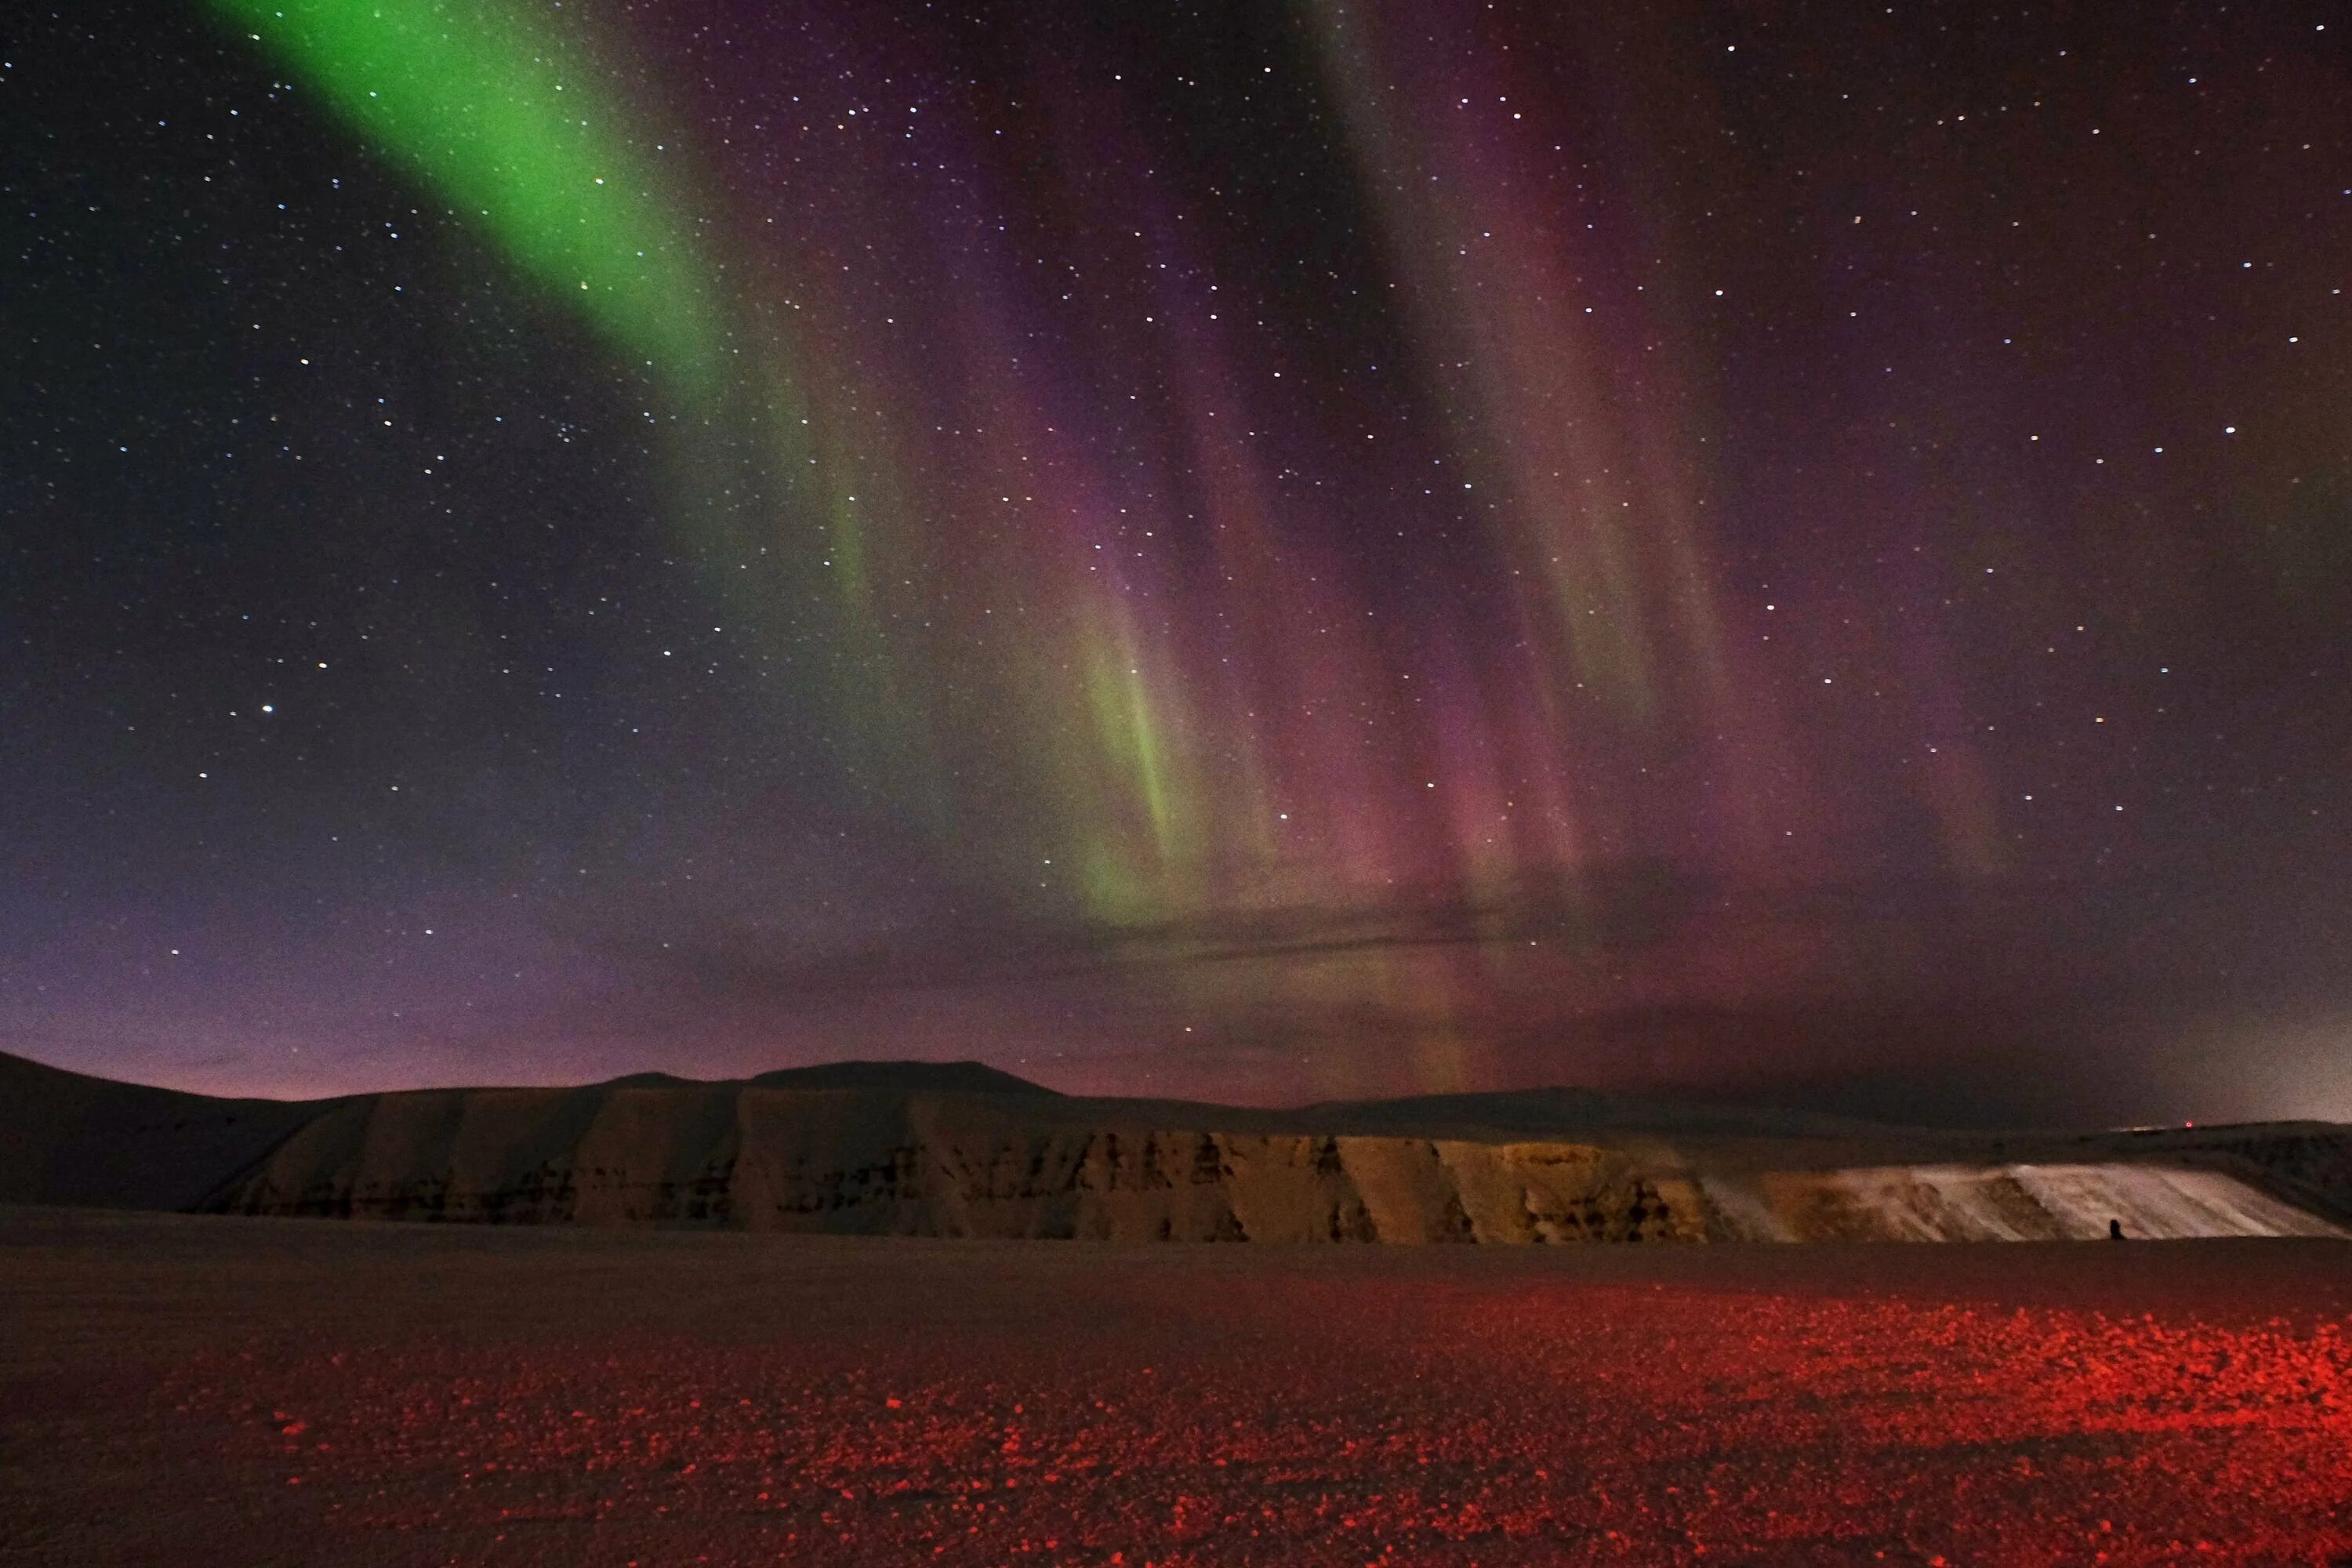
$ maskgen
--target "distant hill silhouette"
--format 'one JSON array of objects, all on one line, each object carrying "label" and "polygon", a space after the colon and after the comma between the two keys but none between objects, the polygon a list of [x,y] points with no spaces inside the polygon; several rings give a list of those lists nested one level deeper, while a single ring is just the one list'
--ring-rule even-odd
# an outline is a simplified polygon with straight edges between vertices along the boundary
[{"label": "distant hill silhouette", "polygon": [[173,1209],[196,1207],[233,1173],[257,1160],[318,1112],[316,1103],[212,1098],[82,1075],[0,1052],[0,1201],[52,1203],[98,1206]]},{"label": "distant hill silhouette", "polygon": [[765,1088],[808,1089],[863,1089],[929,1093],[1010,1094],[1061,1098],[1055,1091],[973,1059],[947,1062],[853,1059],[832,1063],[771,1070],[749,1079],[748,1083]]}]

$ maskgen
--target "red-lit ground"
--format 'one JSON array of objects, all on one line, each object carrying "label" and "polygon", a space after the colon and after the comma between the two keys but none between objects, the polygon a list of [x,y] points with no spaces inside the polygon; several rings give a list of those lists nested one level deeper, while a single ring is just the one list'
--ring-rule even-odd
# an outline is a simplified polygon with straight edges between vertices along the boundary
[{"label": "red-lit ground", "polygon": [[1320,1563],[2352,1562],[2352,1246],[2303,1243],[1580,1250],[1146,1248],[371,1227],[322,1222],[134,1218],[0,1210],[0,1559],[32,1563]]}]

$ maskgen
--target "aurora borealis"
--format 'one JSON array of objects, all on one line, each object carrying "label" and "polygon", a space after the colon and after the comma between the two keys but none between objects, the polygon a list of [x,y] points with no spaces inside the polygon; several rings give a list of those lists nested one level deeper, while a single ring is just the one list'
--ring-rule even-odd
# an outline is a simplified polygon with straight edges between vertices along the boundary
[{"label": "aurora borealis", "polygon": [[7,353],[0,685],[0,1047],[88,1071],[273,1094],[664,1070],[709,1077],[845,1055],[975,1056],[1064,1089],[1266,1100],[1564,1082],[1777,1099],[1930,1119],[2352,1114],[2352,87],[2329,6],[2189,7],[2155,16],[1353,0],[1150,7],[585,0],[194,0],[161,9],[100,4],[23,25],[0,71]]}]

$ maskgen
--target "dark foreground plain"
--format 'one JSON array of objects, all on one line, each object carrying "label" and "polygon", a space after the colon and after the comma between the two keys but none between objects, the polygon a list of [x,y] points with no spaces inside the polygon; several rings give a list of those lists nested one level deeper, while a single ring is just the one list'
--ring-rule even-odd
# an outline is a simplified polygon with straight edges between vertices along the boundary
[{"label": "dark foreground plain", "polygon": [[0,1208],[0,1560],[28,1564],[1257,1564],[1686,1563],[2338,1563],[2352,1555],[2352,1246],[2325,1241],[1584,1248],[1112,1247],[604,1230],[528,1230]]}]

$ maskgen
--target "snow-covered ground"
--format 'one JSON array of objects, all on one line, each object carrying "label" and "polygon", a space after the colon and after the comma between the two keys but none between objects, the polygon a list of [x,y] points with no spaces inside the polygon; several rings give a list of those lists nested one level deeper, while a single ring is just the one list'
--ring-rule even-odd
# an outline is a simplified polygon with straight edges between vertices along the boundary
[{"label": "snow-covered ground", "polygon": [[2042,1246],[1100,1246],[576,1226],[338,1224],[0,1207],[0,1562],[19,1567],[615,1568],[625,1563],[803,1563],[824,1568],[1621,1568],[1629,1563],[2085,1565],[2352,1564],[2352,1245],[2311,1241]]},{"label": "snow-covered ground", "polygon": [[2133,1163],[1978,1165],[1934,1164],[1872,1167],[1813,1173],[1774,1173],[1754,1177],[1705,1176],[1699,1182],[1724,1233],[1756,1240],[1862,1239],[1937,1240],[2094,1239],[2108,1236],[2110,1221],[2120,1221],[2126,1237],[2151,1239],[2282,1236],[2345,1237],[2347,1232],[2220,1172]]}]

